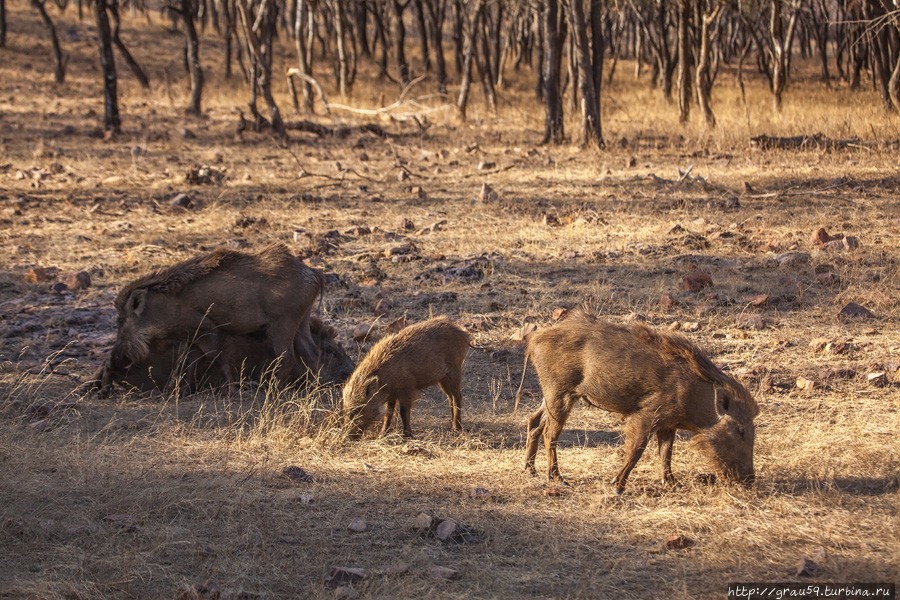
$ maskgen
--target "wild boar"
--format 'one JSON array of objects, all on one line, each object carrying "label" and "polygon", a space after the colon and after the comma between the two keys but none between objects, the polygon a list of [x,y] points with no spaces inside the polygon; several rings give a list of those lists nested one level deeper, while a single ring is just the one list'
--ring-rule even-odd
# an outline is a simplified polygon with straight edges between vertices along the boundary
[{"label": "wild boar", "polygon": [[[243,336],[224,335],[219,338],[222,347],[214,354],[208,354],[196,345],[156,339],[150,343],[150,352],[144,361],[112,371],[106,363],[94,374],[93,379],[107,386],[118,382],[142,391],[165,390],[178,386],[184,392],[191,393],[205,387],[218,387],[243,379],[260,379],[270,372],[276,357],[263,334]],[[354,363],[337,341],[335,329],[316,316],[310,316],[311,342],[316,349],[316,359],[307,372],[290,381],[300,381],[311,374],[321,383],[336,384],[344,382],[353,371]],[[298,331],[295,350],[303,333]]]},{"label": "wild boar", "polygon": [[444,317],[437,317],[405,328],[396,334],[383,338],[375,344],[347,381],[343,390],[342,406],[345,423],[352,425],[356,437],[380,417],[383,417],[382,436],[389,430],[395,409],[399,408],[405,438],[413,437],[410,422],[411,409],[421,390],[438,384],[448,397],[451,406],[452,426],[453,431],[461,431],[462,375],[463,363],[472,340],[469,333]]},{"label": "wild boar", "polygon": [[[118,317],[118,333],[102,383],[128,366],[142,364],[151,353],[151,344],[163,341],[192,344],[207,356],[228,352],[222,336],[256,336],[262,339],[275,356],[283,356],[279,376],[283,381],[302,371],[301,365],[313,364],[316,360],[310,330],[310,314],[323,286],[322,275],[291,254],[284,244],[272,244],[256,254],[220,249],[154,272],[127,285],[120,291],[115,301]],[[223,376],[228,379],[230,360],[222,360]],[[301,344],[296,343],[299,331]]]},{"label": "wild boar", "polygon": [[755,434],[754,419],[759,410],[755,401],[740,383],[720,370],[693,344],[681,336],[661,332],[640,323],[624,326],[603,322],[585,310],[577,310],[555,326],[532,333],[526,337],[526,368],[529,357],[536,370],[543,393],[542,405],[528,420],[525,468],[534,476],[538,437],[543,436],[550,480],[562,481],[557,462],[557,441],[573,405],[581,398],[591,405],[622,415],[625,421],[625,464],[613,480],[617,494],[621,494],[631,471],[639,460],[652,435],[656,434],[664,483],[675,483],[671,470],[671,455],[677,429],[694,432],[693,443],[723,477],[749,484],[754,480],[753,453]]}]

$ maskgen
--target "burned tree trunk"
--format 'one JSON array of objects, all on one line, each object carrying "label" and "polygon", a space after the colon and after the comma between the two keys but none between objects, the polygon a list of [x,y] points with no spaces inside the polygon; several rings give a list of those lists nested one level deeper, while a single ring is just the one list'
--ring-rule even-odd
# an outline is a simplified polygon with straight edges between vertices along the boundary
[{"label": "burned tree trunk", "polygon": [[595,77],[595,67],[593,63],[593,57],[588,39],[583,5],[581,0],[570,0],[568,14],[573,47],[579,75],[578,79],[581,95],[581,107],[583,127],[582,145],[588,147],[603,147],[600,117],[599,102]]},{"label": "burned tree trunk", "polygon": [[545,130],[542,143],[550,143],[559,144],[564,141],[564,127],[561,80],[563,49],[565,34],[562,30],[565,26],[560,14],[559,0],[546,0],[543,15],[543,28],[545,61],[543,67],[545,118]]},{"label": "burned tree trunk", "polygon": [[55,79],[56,83],[63,83],[65,79],[67,60],[61,49],[55,26],[47,11],[43,0],[31,0],[31,4],[38,12],[50,36],[55,62]]},{"label": "burned tree trunk", "polygon": [[99,49],[101,69],[103,76],[104,104],[104,129],[113,133],[121,133],[121,121],[119,113],[117,90],[117,76],[108,11],[107,0],[95,0],[94,5],[99,41]]}]

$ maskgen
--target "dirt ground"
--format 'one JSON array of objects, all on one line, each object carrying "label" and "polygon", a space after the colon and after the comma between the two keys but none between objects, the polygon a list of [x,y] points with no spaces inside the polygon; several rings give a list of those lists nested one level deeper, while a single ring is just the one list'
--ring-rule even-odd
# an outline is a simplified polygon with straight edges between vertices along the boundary
[{"label": "dirt ground", "polygon": [[[172,598],[211,579],[225,598],[336,597],[325,581],[333,567],[365,568],[367,577],[336,592],[376,598],[676,598],[724,596],[727,583],[741,581],[896,581],[900,568],[900,459],[895,433],[900,429],[900,171],[900,119],[884,113],[874,92],[827,89],[810,75],[792,81],[783,116],[771,115],[764,83],[751,78],[745,107],[729,70],[715,93],[719,129],[677,125],[677,115],[623,62],[604,94],[605,151],[539,146],[543,115],[524,76],[509,81],[497,116],[489,113],[476,93],[467,123],[431,98],[428,125],[341,112],[318,121],[329,126],[378,123],[389,135],[353,131],[342,137],[294,133],[286,146],[263,134],[235,133],[244,90],[216,72],[217,39],[204,42],[210,73],[205,116],[183,117],[186,94],[177,49],[181,39],[153,28],[123,29],[156,85],[147,93],[122,73],[124,134],[111,140],[98,137],[99,79],[89,23],[60,18],[72,56],[68,83],[53,85],[48,47],[32,14],[13,8],[9,49],[0,50],[0,586],[3,598]],[[473,332],[477,345],[466,361],[462,435],[452,434],[446,399],[432,391],[413,409],[414,442],[394,436],[349,443],[327,419],[339,390],[310,393],[249,385],[212,394],[145,396],[120,390],[107,399],[78,397],[72,390],[98,365],[115,336],[114,293],[138,275],[218,246],[255,249],[280,240],[328,275],[323,312],[355,359],[396,320],[448,314]],[[524,405],[512,412],[522,366],[521,333],[584,301],[616,323],[640,317],[659,327],[679,329],[752,390],[758,403],[755,488],[705,485],[696,477],[709,469],[684,437],[676,442],[673,469],[682,486],[668,490],[659,480],[656,452],[647,451],[619,499],[608,483],[623,461],[619,420],[598,410],[575,409],[560,442],[560,464],[571,485],[557,493],[523,471],[525,417],[541,400],[535,377],[526,378]],[[842,150],[815,144],[791,151],[751,148],[750,136],[814,134],[854,141]],[[473,533],[466,540],[443,542],[412,526],[419,513],[456,520]],[[371,108],[398,88],[363,79],[349,105]],[[858,239],[858,248],[814,246],[809,239],[818,228]],[[683,281],[698,269],[709,275],[713,286],[690,292]],[[838,316],[851,301],[871,311],[869,318]],[[296,481],[281,474],[290,464],[301,467],[313,481]],[[88,272],[91,286],[74,291],[70,274]],[[457,571],[451,581],[433,577],[435,565]],[[689,547],[667,548],[666,538],[681,534]],[[353,332],[372,325],[366,341],[353,341]],[[279,81],[279,100],[292,121],[289,102]],[[348,529],[356,517],[366,522],[363,532]]]}]

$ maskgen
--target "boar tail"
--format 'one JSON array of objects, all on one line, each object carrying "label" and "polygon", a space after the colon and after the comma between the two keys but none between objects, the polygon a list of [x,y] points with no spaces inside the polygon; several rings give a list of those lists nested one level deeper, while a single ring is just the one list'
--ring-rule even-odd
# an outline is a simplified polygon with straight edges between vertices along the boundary
[{"label": "boar tail", "polygon": [[523,363],[522,374],[519,386],[516,394],[513,413],[515,414],[518,408],[527,371],[528,362],[529,354],[527,344],[526,345],[524,355],[524,359]]}]

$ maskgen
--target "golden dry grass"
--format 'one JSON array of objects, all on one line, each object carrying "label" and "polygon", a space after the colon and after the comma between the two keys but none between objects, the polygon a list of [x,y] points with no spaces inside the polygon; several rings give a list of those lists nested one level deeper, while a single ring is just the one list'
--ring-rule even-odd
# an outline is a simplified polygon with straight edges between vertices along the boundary
[{"label": "golden dry grass", "polygon": [[[900,363],[898,251],[900,232],[896,149],[761,151],[748,148],[748,135],[813,133],[878,141],[900,139],[898,117],[885,114],[872,93],[828,90],[809,78],[789,89],[783,115],[773,117],[762,82],[750,80],[746,112],[730,72],[715,91],[719,129],[678,128],[676,115],[623,64],[603,100],[608,149],[597,154],[574,147],[537,147],[542,117],[525,79],[512,81],[497,116],[486,113],[476,93],[468,124],[437,111],[427,135],[411,124],[382,123],[396,138],[299,139],[287,151],[262,135],[233,140],[237,87],[228,88],[213,71],[204,120],[179,115],[185,96],[177,61],[180,38],[149,29],[124,31],[158,85],[146,96],[123,76],[125,135],[109,142],[86,137],[99,108],[90,23],[65,22],[79,33],[66,86],[53,87],[34,17],[14,6],[14,30],[0,70],[0,177],[0,310],[4,330],[0,351],[0,596],[51,598],[168,598],[212,578],[229,598],[334,597],[323,581],[331,566],[366,567],[372,576],[354,589],[362,597],[513,598],[722,597],[729,581],[791,581],[798,559],[826,552],[819,581],[892,581],[900,570],[898,372],[888,387],[867,386],[864,374]],[[148,398],[126,393],[88,399],[44,416],[42,405],[74,399],[71,390],[97,364],[114,328],[112,299],[118,287],[146,270],[224,243],[257,247],[277,239],[307,253],[306,235],[293,240],[296,227],[317,239],[333,229],[341,233],[334,249],[309,261],[335,275],[324,308],[353,355],[365,351],[348,337],[382,298],[390,309],[375,327],[405,314],[413,322],[432,312],[452,315],[473,331],[478,345],[466,362],[463,436],[451,435],[446,400],[432,392],[412,411],[416,442],[389,439],[347,443],[329,421],[335,390],[309,394],[248,386],[228,393]],[[700,329],[687,334],[748,384],[760,404],[756,457],[758,485],[752,490],[696,483],[706,465],[679,439],[672,467],[684,486],[670,491],[657,482],[658,459],[648,450],[618,500],[607,483],[622,462],[618,423],[610,414],[578,408],[560,442],[561,469],[574,485],[559,498],[546,497],[544,481],[523,474],[524,413],[512,414],[512,399],[521,371],[521,349],[509,338],[527,322],[547,325],[553,309],[589,300],[614,321],[637,311],[659,326],[696,321]],[[456,519],[486,533],[483,543],[454,545],[421,536],[409,524],[420,511]],[[95,284],[84,293],[59,295],[24,277],[35,266],[90,271]],[[485,276],[474,283],[415,278],[431,268],[484,254]],[[809,246],[808,237],[818,226],[860,237],[856,252],[825,253]],[[201,164],[228,170],[222,186],[189,186],[183,180],[188,167]],[[698,294],[679,289],[691,263],[711,273],[715,286]],[[368,108],[397,89],[363,80],[352,102]],[[840,321],[836,313],[850,300],[874,310],[875,320]],[[847,353],[814,352],[808,343],[818,336],[852,344]],[[414,243],[416,259],[394,263],[383,251],[403,241]],[[810,263],[779,267],[772,256],[791,250],[809,253]],[[315,483],[293,483],[279,473],[293,463],[314,475]],[[439,583],[427,575],[434,564],[459,570],[459,580]],[[696,543],[686,550],[664,550],[663,539],[682,532]],[[172,193],[189,192],[197,207],[187,212],[167,205]],[[742,315],[759,312],[767,323],[763,330],[739,328]],[[823,286],[813,269],[828,264],[840,282]],[[688,165],[708,182],[671,183]],[[826,367],[855,369],[856,377],[824,380]],[[525,409],[540,401],[535,380],[528,377]],[[482,182],[493,186],[501,200],[479,202]],[[354,517],[365,517],[369,530],[358,534],[346,528]],[[820,383],[810,392],[793,386],[800,375]],[[769,294],[771,305],[760,309],[748,303],[756,294]],[[660,294],[671,293],[680,305],[661,308]],[[417,234],[416,230],[445,219],[441,231]],[[754,378],[768,374],[775,385],[758,387]],[[473,496],[476,486],[489,489],[490,499]],[[180,126],[196,132],[197,139],[182,139]],[[372,234],[345,233],[364,224]],[[204,60],[214,65],[211,39]]]}]

